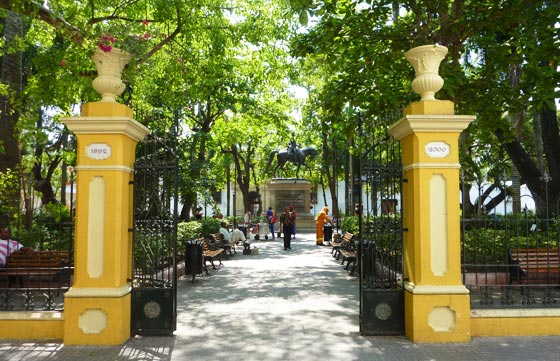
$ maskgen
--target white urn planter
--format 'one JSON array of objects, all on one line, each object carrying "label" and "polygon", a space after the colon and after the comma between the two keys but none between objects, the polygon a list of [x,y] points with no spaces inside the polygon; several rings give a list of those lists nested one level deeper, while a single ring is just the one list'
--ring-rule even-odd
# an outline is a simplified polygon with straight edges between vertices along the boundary
[{"label": "white urn planter", "polygon": [[415,71],[416,76],[412,83],[412,88],[417,94],[421,95],[421,100],[435,100],[434,94],[441,89],[445,81],[439,75],[439,66],[441,62],[445,57],[448,51],[447,47],[435,44],[436,45],[426,45],[413,48],[406,52],[405,57],[413,67]]},{"label": "white urn planter", "polygon": [[116,102],[115,98],[125,90],[125,84],[122,82],[121,77],[124,68],[131,58],[130,54],[120,49],[114,48],[107,52],[97,48],[96,49],[92,57],[97,69],[98,75],[93,81],[93,86],[96,91],[102,95],[101,102]]}]

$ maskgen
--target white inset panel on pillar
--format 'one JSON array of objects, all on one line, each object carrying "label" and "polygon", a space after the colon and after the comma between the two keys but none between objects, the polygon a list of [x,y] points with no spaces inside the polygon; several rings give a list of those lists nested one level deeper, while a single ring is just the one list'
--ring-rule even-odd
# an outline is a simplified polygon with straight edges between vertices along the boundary
[{"label": "white inset panel on pillar", "polygon": [[86,334],[99,334],[107,328],[107,324],[108,322],[106,313],[100,309],[86,309],[79,317],[79,326],[82,331]]},{"label": "white inset panel on pillar", "polygon": [[439,276],[444,276],[447,272],[449,268],[448,251],[447,205],[447,182],[445,178],[442,174],[433,174],[430,180],[430,245],[431,269],[434,275]]},{"label": "white inset panel on pillar", "polygon": [[103,273],[104,253],[104,236],[105,214],[105,180],[101,176],[96,176],[91,179],[89,186],[88,238],[87,271],[90,278],[97,278],[101,277]]},{"label": "white inset panel on pillar", "polygon": [[430,326],[434,331],[439,332],[450,332],[457,323],[457,316],[454,310],[447,306],[443,307],[434,307],[432,311],[428,314],[428,322]]}]

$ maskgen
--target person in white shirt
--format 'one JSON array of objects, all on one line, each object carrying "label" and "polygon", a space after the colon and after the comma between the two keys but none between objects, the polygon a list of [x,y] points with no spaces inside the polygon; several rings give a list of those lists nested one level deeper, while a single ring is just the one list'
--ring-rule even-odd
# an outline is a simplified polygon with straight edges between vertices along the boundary
[{"label": "person in white shirt", "polygon": [[219,231],[223,236],[225,240],[229,242],[231,238],[231,233],[228,231],[227,226],[225,222],[221,222]]},{"label": "person in white shirt", "polygon": [[251,210],[247,209],[245,214],[244,215],[244,223],[248,225],[251,223],[251,216],[252,216],[250,211]]},{"label": "person in white shirt", "polygon": [[223,233],[224,239],[228,242],[232,242],[237,243],[240,241],[246,241],[246,238],[243,232],[238,229],[234,229],[231,233],[228,231],[226,222],[221,222],[221,226],[219,231],[222,235]]},{"label": "person in white shirt", "polygon": [[21,250],[26,250],[25,246],[14,240],[10,239],[11,235],[9,229],[5,228],[0,231],[0,267],[4,267],[9,256],[14,252]]}]

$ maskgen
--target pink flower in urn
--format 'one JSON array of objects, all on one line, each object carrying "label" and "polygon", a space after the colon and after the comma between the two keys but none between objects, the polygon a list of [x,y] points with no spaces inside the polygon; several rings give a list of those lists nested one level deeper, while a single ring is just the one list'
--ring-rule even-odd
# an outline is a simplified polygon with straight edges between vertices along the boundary
[{"label": "pink flower in urn", "polygon": [[115,42],[115,38],[107,34],[103,34],[100,41],[98,45],[101,50],[105,52],[109,52],[112,50],[113,46],[112,46]]},{"label": "pink flower in urn", "polygon": [[123,23],[122,26],[114,26],[99,33],[96,43],[99,50],[104,53],[108,53],[118,49],[127,53],[137,61],[145,58],[149,52],[150,42],[160,34],[146,27],[150,25],[148,20],[140,20],[133,23]]}]

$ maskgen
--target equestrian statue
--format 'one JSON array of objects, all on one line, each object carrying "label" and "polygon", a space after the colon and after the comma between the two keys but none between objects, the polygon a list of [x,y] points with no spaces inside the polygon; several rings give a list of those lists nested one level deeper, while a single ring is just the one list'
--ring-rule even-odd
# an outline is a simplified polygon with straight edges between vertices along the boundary
[{"label": "equestrian statue", "polygon": [[268,172],[269,168],[272,163],[275,155],[277,159],[277,163],[273,171],[275,175],[278,169],[285,171],[284,167],[288,161],[296,165],[296,179],[298,176],[299,170],[302,165],[309,169],[309,167],[306,163],[306,159],[309,155],[310,160],[319,154],[314,147],[309,146],[299,149],[293,133],[287,149],[275,150],[270,153],[269,158],[267,165],[265,169],[265,173]]}]

